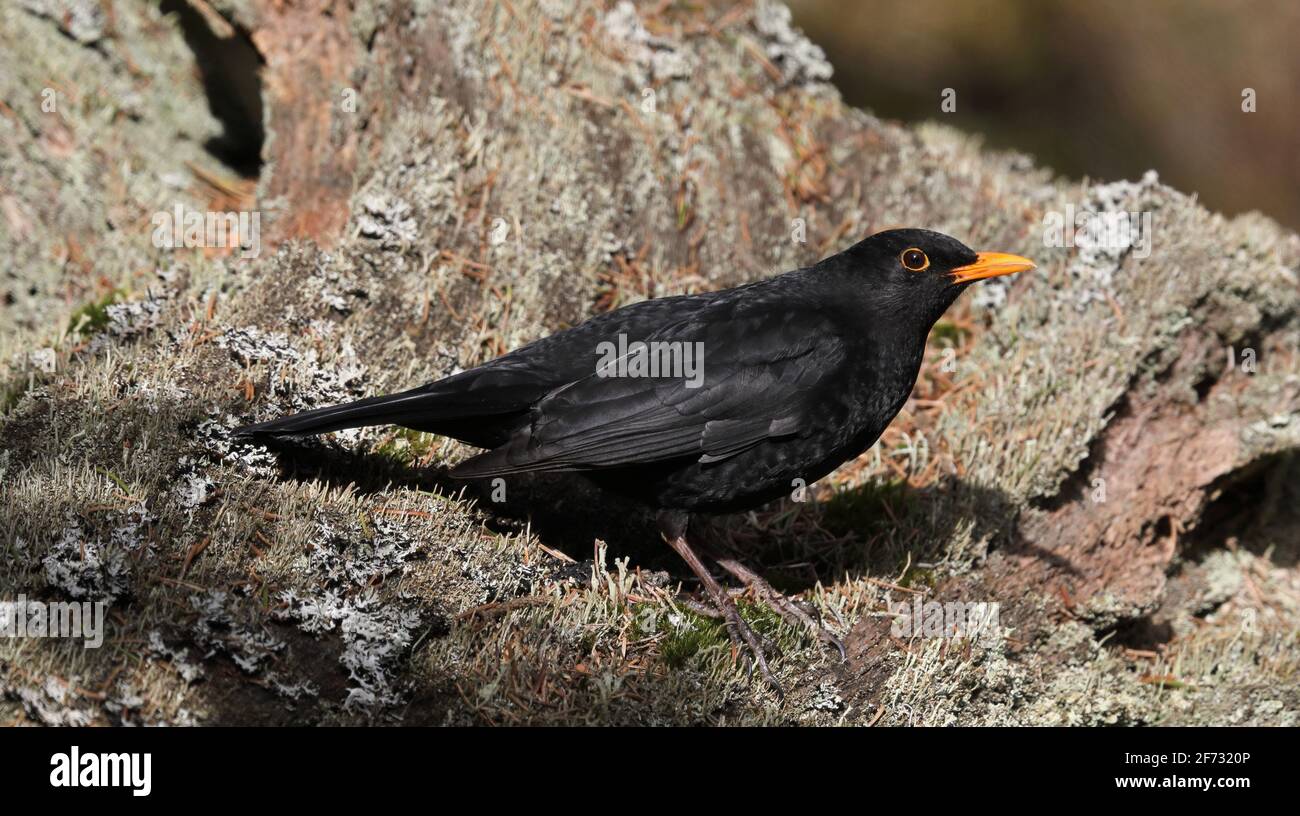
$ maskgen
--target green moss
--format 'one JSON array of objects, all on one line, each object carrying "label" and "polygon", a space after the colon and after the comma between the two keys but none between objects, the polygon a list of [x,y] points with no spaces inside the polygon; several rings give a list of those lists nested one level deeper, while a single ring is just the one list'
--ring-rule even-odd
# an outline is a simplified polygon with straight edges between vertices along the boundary
[{"label": "green moss", "polygon": [[679,625],[671,627],[667,635],[660,643],[660,654],[665,663],[674,668],[681,669],[693,658],[702,651],[726,644],[728,640],[723,624],[683,610],[680,614],[687,619]]},{"label": "green moss", "polygon": [[756,634],[768,638],[775,639],[784,621],[776,610],[764,604],[741,600],[737,605],[743,619],[749,624]]},{"label": "green moss", "polygon": [[417,464],[430,454],[436,444],[435,435],[404,428],[400,428],[389,438],[376,448],[376,453],[395,462],[400,465],[409,467]]},{"label": "green moss", "polygon": [[969,332],[950,321],[941,320],[934,325],[929,339],[936,345],[959,346],[967,337]]},{"label": "green moss", "polygon": [[111,290],[98,300],[86,304],[74,311],[70,318],[67,333],[89,337],[101,331],[107,326],[109,320],[108,307],[119,301],[126,293],[122,290],[116,288]]},{"label": "green moss", "polygon": [[898,582],[900,586],[911,588],[918,587],[934,588],[936,584],[936,577],[933,569],[922,568],[915,566],[910,566]]},{"label": "green moss", "polygon": [[[721,620],[710,619],[683,609],[678,611],[682,619],[675,625],[669,625],[667,634],[659,644],[660,655],[666,664],[675,669],[683,668],[697,655],[715,647],[727,647],[731,640]],[[774,641],[783,622],[778,613],[764,604],[742,600],[737,603],[741,616],[760,637]]]}]

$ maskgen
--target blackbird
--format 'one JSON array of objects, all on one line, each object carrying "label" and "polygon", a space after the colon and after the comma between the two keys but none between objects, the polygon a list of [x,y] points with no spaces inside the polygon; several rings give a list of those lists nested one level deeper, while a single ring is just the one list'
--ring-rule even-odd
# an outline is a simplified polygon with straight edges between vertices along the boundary
[{"label": "blackbird", "polygon": [[[775,686],[758,639],[741,617],[734,601],[686,541],[690,513],[725,513],[750,509],[811,484],[868,449],[906,403],[918,375],[929,330],[972,281],[1034,269],[1030,260],[1004,253],[977,253],[950,236],[920,228],[882,231],[809,267],[727,290],[662,298],[629,305],[531,343],[483,365],[412,390],[314,410],[237,429],[236,436],[257,440],[389,423],[450,437],[487,450],[454,466],[449,475],[463,480],[537,471],[580,471],[604,488],[633,497],[653,509],[664,538],[698,577],[737,646],[751,652],[764,677]],[[787,619],[843,651],[833,636],[749,569],[732,559],[718,559],[718,564],[750,587]]]}]

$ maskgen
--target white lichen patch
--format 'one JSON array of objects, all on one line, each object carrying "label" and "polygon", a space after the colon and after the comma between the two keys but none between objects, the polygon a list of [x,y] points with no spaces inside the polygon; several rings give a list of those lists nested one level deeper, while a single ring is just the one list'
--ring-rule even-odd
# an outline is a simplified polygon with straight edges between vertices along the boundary
[{"label": "white lichen patch", "polygon": [[311,409],[356,398],[361,393],[368,367],[360,362],[350,337],[343,338],[329,360],[323,360],[321,352],[314,344],[301,352],[285,333],[267,332],[252,326],[227,330],[216,341],[220,347],[229,350],[234,360],[246,366],[261,364],[267,367],[269,392],[274,401],[271,406],[275,413],[286,413]]},{"label": "white lichen patch", "polygon": [[107,333],[119,339],[127,339],[156,328],[159,324],[163,310],[163,302],[154,296],[146,299],[108,305],[105,311],[108,318],[106,329]]},{"label": "white lichen patch", "polygon": [[393,705],[402,701],[401,680],[395,670],[411,645],[421,621],[420,615],[414,610],[404,610],[381,601],[372,590],[366,590],[347,601],[339,622],[345,646],[340,662],[348,670],[350,679],[356,684],[349,689],[344,706],[348,709]]},{"label": "white lichen patch", "polygon": [[[246,442],[233,444],[230,437],[231,432],[240,422],[233,417],[227,416],[223,422],[213,418],[202,421],[194,432],[194,438],[201,450],[214,461],[228,464],[239,470],[259,477],[270,478],[278,472],[276,455],[263,446]],[[178,465],[182,471],[199,467],[188,456],[178,458]]]},{"label": "white lichen patch", "polygon": [[833,680],[826,680],[819,683],[811,698],[807,704],[807,708],[814,711],[837,712],[844,710],[845,702]]},{"label": "white lichen patch", "polygon": [[132,383],[127,390],[127,395],[137,399],[142,407],[150,414],[157,414],[165,409],[175,406],[183,402],[188,396],[188,392],[178,385],[166,381],[146,380]]},{"label": "white lichen patch", "polygon": [[182,473],[176,481],[173,493],[179,507],[188,512],[192,512],[207,502],[216,490],[216,483],[211,479],[196,472]]},{"label": "white lichen patch", "polygon": [[833,68],[823,50],[792,25],[792,13],[785,4],[771,0],[760,0],[755,9],[754,26],[763,35],[765,52],[769,60],[781,70],[786,85],[802,85],[828,82],[833,74]]},{"label": "white lichen patch", "polygon": [[412,206],[400,197],[371,192],[360,199],[360,211],[357,216],[358,228],[362,236],[379,241],[386,248],[396,248],[409,245],[417,239],[419,232],[419,225],[413,216]]},{"label": "white lichen patch", "polygon": [[276,616],[297,623],[302,631],[317,635],[338,630],[345,646],[339,661],[352,681],[345,702],[346,708],[396,705],[402,701],[401,682],[395,670],[411,645],[421,621],[419,613],[412,609],[404,609],[383,600],[369,587],[347,596],[338,590],[328,589],[312,597],[304,597],[288,589],[279,597],[285,606]]},{"label": "white lichen patch", "polygon": [[17,699],[21,704],[26,715],[36,722],[49,726],[83,727],[92,723],[94,718],[90,711],[76,706],[77,700],[69,681],[51,676],[39,687],[26,685],[9,688],[0,687],[7,695]]},{"label": "white lichen patch", "polygon": [[188,647],[182,646],[171,647],[166,644],[160,631],[152,630],[149,634],[149,654],[151,659],[168,661],[187,684],[191,684],[203,678],[205,674],[205,670],[201,663],[196,662],[191,658]]},{"label": "white lichen patch", "polygon": [[674,40],[654,36],[646,28],[639,18],[636,7],[628,0],[622,0],[602,19],[603,26],[613,41],[619,44],[644,71],[644,84],[668,80],[689,78],[694,72],[694,60],[688,51],[679,50]]},{"label": "white lichen patch", "polygon": [[1157,236],[1141,231],[1142,223],[1153,224],[1152,209],[1156,204],[1156,193],[1162,189],[1156,172],[1152,169],[1136,182],[1124,180],[1088,186],[1086,198],[1079,206],[1079,211],[1088,213],[1089,217],[1080,223],[1074,235],[1076,251],[1067,271],[1075,280],[1070,289],[1075,307],[1081,311],[1094,301],[1106,301],[1117,297],[1114,278],[1126,258],[1144,241],[1155,241]]},{"label": "white lichen patch", "polygon": [[70,515],[60,536],[53,542],[42,560],[47,585],[74,599],[111,603],[130,590],[131,570],[127,553],[141,547],[145,515],[141,512],[111,530],[107,538],[94,534],[87,534],[78,520]]},{"label": "white lichen patch", "polygon": [[[358,276],[348,269],[331,262],[330,256],[322,255],[317,266],[317,272],[312,278],[314,285],[319,288],[320,297],[334,312],[344,315],[351,313],[357,300],[368,298],[368,292]],[[320,320],[312,321],[313,330],[319,333],[333,330],[332,324]]]},{"label": "white lichen patch", "polygon": [[255,326],[228,329],[215,340],[218,346],[229,350],[234,358],[243,365],[249,365],[261,361],[271,361],[283,363],[295,362],[300,359],[300,355],[293,347],[286,334],[279,332],[267,332]]},{"label": "white lichen patch", "polygon": [[246,675],[260,675],[277,654],[285,648],[284,642],[262,627],[247,624],[232,611],[233,596],[224,590],[213,589],[191,595],[190,604],[197,617],[189,631],[195,643],[203,652],[204,660],[220,655],[228,656]]},{"label": "white lichen patch", "polygon": [[32,13],[47,19],[58,25],[61,30],[78,42],[87,45],[93,45],[103,39],[109,24],[109,15],[104,5],[96,0],[21,0],[21,6]]},{"label": "white lichen patch", "polygon": [[418,545],[399,524],[383,517],[367,523],[368,531],[345,528],[323,518],[319,520],[309,553],[299,568],[311,580],[304,585],[318,587],[317,591],[285,590],[279,596],[284,607],[276,613],[278,618],[295,622],[303,632],[317,635],[338,630],[345,646],[340,661],[352,682],[344,704],[348,710],[393,705],[402,701],[401,685],[395,670],[412,643],[422,616],[406,601],[381,598],[374,589],[375,582],[400,573]]}]

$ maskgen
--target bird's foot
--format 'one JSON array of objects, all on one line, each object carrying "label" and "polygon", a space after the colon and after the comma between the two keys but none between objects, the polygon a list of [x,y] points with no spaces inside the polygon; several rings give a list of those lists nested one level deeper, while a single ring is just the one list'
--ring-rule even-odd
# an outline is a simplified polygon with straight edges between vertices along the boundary
[{"label": "bird's foot", "polygon": [[716,563],[751,590],[757,597],[768,605],[788,623],[797,629],[805,629],[815,637],[836,650],[842,662],[846,659],[846,652],[842,642],[832,633],[825,626],[820,620],[816,620],[791,599],[773,588],[766,580],[736,560],[728,558],[717,558]]},{"label": "bird's foot", "polygon": [[687,542],[684,535],[666,536],[669,544],[686,562],[702,583],[714,608],[721,617],[732,642],[740,653],[748,652],[752,661],[749,672],[756,665],[765,682],[772,688],[779,698],[784,698],[784,691],[769,668],[761,642],[750,626],[744,621],[734,600],[712,575],[696,555]]}]

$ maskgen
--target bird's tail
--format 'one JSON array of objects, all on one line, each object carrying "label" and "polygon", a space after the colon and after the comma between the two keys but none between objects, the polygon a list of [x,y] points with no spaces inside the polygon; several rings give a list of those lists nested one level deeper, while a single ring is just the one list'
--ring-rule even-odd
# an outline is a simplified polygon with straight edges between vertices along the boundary
[{"label": "bird's tail", "polygon": [[380,424],[407,424],[427,417],[429,410],[442,396],[425,388],[421,388],[400,393],[363,399],[349,403],[312,410],[274,420],[240,427],[233,432],[234,437],[247,439],[307,435]]}]

